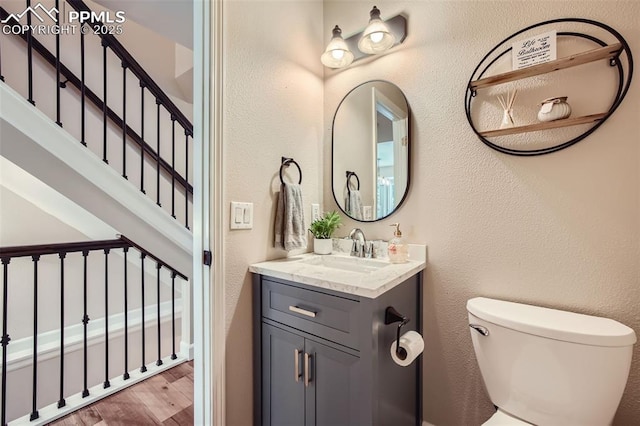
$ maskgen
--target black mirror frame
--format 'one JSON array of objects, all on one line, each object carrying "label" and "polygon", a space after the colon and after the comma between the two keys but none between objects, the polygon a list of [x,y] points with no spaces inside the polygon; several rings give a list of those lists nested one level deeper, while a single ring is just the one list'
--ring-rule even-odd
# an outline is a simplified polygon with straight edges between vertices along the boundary
[{"label": "black mirror frame", "polygon": [[[408,101],[402,89],[392,82],[385,80],[369,80],[358,85],[349,91],[340,102],[337,107],[332,120],[331,135],[332,133],[331,148],[331,180],[332,194],[335,202],[338,207],[346,216],[355,221],[363,223],[368,223],[377,222],[387,218],[394,214],[401,207],[408,196],[411,180],[411,175],[412,171],[411,162],[412,157],[411,154],[412,149],[411,136],[411,109]],[[390,213],[385,216],[371,220],[362,220],[351,217],[342,207],[337,198],[333,182],[334,168],[335,134],[335,121],[340,107],[351,93],[366,84],[377,82],[386,83],[395,86],[401,93],[407,107],[407,137],[408,141],[407,158],[407,181],[405,190],[401,199]]]}]

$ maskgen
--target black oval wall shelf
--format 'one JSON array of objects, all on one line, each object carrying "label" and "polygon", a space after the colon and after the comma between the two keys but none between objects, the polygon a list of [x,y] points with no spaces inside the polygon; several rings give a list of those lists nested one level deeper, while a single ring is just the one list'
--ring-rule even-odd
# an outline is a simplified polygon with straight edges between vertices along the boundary
[{"label": "black oval wall shelf", "polygon": [[[506,38],[487,53],[474,70],[468,83],[465,98],[465,108],[467,120],[474,132],[482,142],[491,148],[503,153],[518,156],[534,156],[552,153],[571,146],[589,136],[608,119],[618,107],[628,92],[633,72],[633,59],[628,43],[617,31],[605,24],[591,20],[579,18],[562,18],[534,24],[515,33]],[[611,105],[607,111],[588,115],[495,130],[478,130],[473,121],[471,112],[474,99],[479,91],[490,87],[578,66],[606,59],[611,66],[617,69],[618,85]],[[607,32],[617,40],[617,42],[609,44],[590,34],[578,32],[557,31],[557,36],[582,38],[594,43],[596,47],[592,49],[544,63],[487,77],[483,77],[494,64],[513,50],[507,42],[516,42],[515,37],[527,31],[543,26],[569,24],[586,24],[588,28],[593,27]],[[514,149],[489,140],[489,138],[581,125],[593,123],[591,127],[578,136],[566,141],[548,147],[537,149]],[[621,59],[624,55],[627,66],[623,67]],[[502,52],[496,53],[503,48]]]}]

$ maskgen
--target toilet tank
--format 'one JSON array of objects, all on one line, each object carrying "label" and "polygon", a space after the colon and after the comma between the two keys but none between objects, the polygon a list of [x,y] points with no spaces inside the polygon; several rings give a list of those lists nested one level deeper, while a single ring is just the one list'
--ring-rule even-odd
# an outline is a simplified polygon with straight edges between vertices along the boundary
[{"label": "toilet tank", "polygon": [[536,425],[604,425],[611,424],[624,390],[630,369],[633,345],[636,341],[636,335],[632,329],[614,320],[534,306],[480,297],[468,300],[467,306],[471,335],[477,359],[484,382],[492,402],[506,413]]}]

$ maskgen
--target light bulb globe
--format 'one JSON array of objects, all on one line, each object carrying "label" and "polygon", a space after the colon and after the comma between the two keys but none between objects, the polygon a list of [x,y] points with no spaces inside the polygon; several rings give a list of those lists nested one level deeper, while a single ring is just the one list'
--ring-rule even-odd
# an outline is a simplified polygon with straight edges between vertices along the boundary
[{"label": "light bulb globe", "polygon": [[374,6],[370,13],[370,20],[361,37],[358,42],[358,47],[361,52],[368,54],[379,54],[391,48],[396,42],[395,36],[391,32],[388,27],[380,18],[380,11]]},{"label": "light bulb globe", "polygon": [[354,56],[353,54],[342,37],[340,29],[337,24],[333,30],[333,37],[327,46],[321,57],[321,61],[326,67],[333,68],[342,68],[348,66],[353,62]]}]

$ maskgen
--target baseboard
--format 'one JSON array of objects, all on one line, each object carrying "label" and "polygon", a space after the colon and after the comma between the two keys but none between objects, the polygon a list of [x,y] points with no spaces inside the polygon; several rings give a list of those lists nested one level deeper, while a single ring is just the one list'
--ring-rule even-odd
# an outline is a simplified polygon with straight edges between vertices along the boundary
[{"label": "baseboard", "polygon": [[[32,365],[33,358],[33,337],[24,338],[11,341],[7,355],[7,371],[9,372]],[[39,362],[59,356],[60,346],[60,330],[56,330],[38,334],[38,358]],[[65,354],[78,351],[83,349],[84,333],[84,328],[82,324],[65,327],[64,332]],[[92,346],[104,342],[105,317],[93,319],[89,322],[87,345]],[[109,327],[109,338],[113,339],[124,335],[124,313],[110,315],[108,319]],[[141,308],[129,312],[128,319],[128,331],[133,332],[139,330],[142,324]],[[157,314],[156,305],[145,306],[145,328],[157,324]],[[171,321],[172,306],[170,301],[160,303],[160,318],[161,324]],[[182,305],[181,299],[177,299],[175,305],[176,320],[181,319]]]},{"label": "baseboard", "polygon": [[194,359],[194,344],[189,344],[183,341],[180,344],[180,352],[181,356],[185,357],[190,361]]},{"label": "baseboard", "polygon": [[423,420],[422,425],[423,426],[436,426],[428,422]]}]

